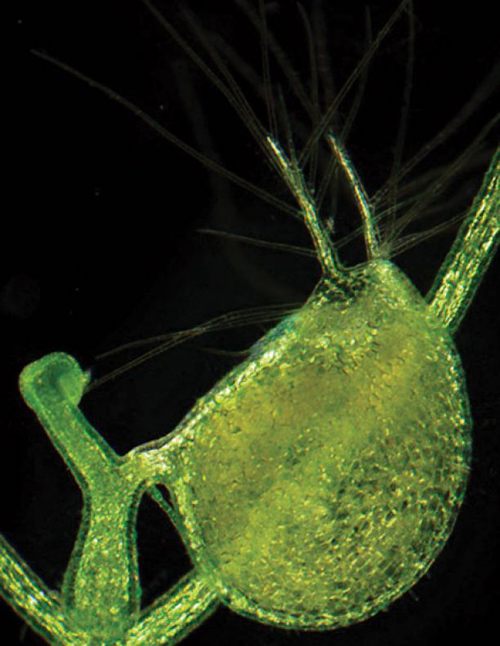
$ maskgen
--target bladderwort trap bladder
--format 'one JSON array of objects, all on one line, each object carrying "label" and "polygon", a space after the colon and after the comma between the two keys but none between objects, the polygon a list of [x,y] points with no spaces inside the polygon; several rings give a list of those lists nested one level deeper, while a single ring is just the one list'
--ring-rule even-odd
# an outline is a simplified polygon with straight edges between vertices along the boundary
[{"label": "bladderwort trap bladder", "polygon": [[[213,57],[230,60],[238,54],[236,27],[219,40],[211,28],[224,20],[224,12],[206,26],[207,14],[182,14],[189,45],[203,53],[194,83],[183,65],[191,52],[185,44],[173,68],[183,99],[176,108],[189,112],[197,149],[210,148],[210,128],[202,122],[196,104],[206,102],[206,86],[197,81],[208,59],[262,150],[237,140],[239,157],[261,160],[273,190],[270,219],[287,229],[287,215],[276,213],[280,207],[298,216],[314,243],[321,271],[305,303],[253,310],[246,318],[262,324],[281,317],[248,352],[207,342],[203,346],[206,372],[176,423],[169,423],[163,410],[174,407],[175,387],[170,389],[156,418],[141,414],[140,398],[127,408],[120,396],[119,374],[108,397],[103,384],[100,413],[85,401],[99,394],[99,365],[86,373],[65,350],[77,355],[60,324],[44,335],[42,358],[23,347],[30,355],[20,381],[22,393],[77,482],[83,496],[83,514],[75,495],[67,565],[47,576],[29,558],[30,544],[58,546],[40,530],[30,536],[26,555],[7,526],[1,554],[2,594],[44,640],[56,644],[175,644],[222,605],[253,621],[241,625],[267,625],[241,643],[326,643],[380,615],[423,577],[447,542],[466,491],[471,461],[471,415],[462,364],[452,340],[493,255],[498,236],[498,152],[495,156],[493,116],[476,132],[477,144],[457,165],[468,170],[483,156],[483,171],[453,244],[425,300],[392,260],[399,248],[414,243],[398,229],[404,214],[437,196],[453,165],[449,162],[408,191],[386,185],[386,200],[366,196],[340,137],[325,119],[324,128],[316,127],[328,110],[313,80],[307,85],[312,125],[287,104],[286,80],[302,101],[300,83],[285,66],[274,41],[273,15],[284,7],[268,5],[269,26],[264,30],[257,6],[230,3],[251,24],[254,14],[262,28],[245,39],[255,40],[265,79],[263,129],[238,92],[254,87],[252,61],[233,59],[241,79],[237,87]],[[94,194],[67,211],[67,220],[53,223],[51,212],[40,213],[40,227],[48,227],[54,240],[50,259],[34,252],[30,260],[64,285],[66,272],[81,280],[97,249],[113,258],[111,246],[123,246],[123,230],[132,227],[134,244],[85,321],[89,337],[102,314],[113,308],[117,292],[137,290],[126,263],[144,262],[159,237],[165,247],[173,236],[183,244],[178,222],[188,210],[187,194],[198,189],[195,175],[182,188],[183,201],[174,202],[168,180],[173,172],[168,163],[161,170],[162,199],[151,203],[146,195],[111,212],[105,191],[93,182]],[[138,568],[147,568],[137,547],[137,512],[143,498],[157,503],[166,533],[174,523],[192,561],[181,575],[162,588],[151,606],[142,599]],[[198,218],[195,227],[219,231],[220,243],[229,245],[227,257],[248,282],[259,283],[265,296],[283,285],[281,277],[233,253],[238,231],[220,219],[205,227]],[[395,32],[411,44],[416,23],[401,27],[410,3],[402,3],[378,18],[372,37],[360,42],[360,58],[371,64]],[[3,292],[3,308],[21,325],[37,302],[37,285],[25,275]],[[326,68],[320,38],[306,37],[322,27],[314,3],[294,11],[308,44],[318,43],[312,77]],[[169,6],[158,6],[161,16],[147,2],[140,4],[140,29],[149,21],[157,39],[168,37]],[[340,215],[349,203],[345,195],[327,192],[321,180],[330,174],[352,192],[351,225],[345,228]],[[201,296],[178,292],[167,309],[200,308]],[[242,323],[245,314],[229,314],[204,328],[222,331]],[[66,327],[81,314],[85,294],[74,293],[74,306],[64,306]],[[143,363],[143,385],[131,388],[162,389],[164,381]],[[132,339],[130,329],[146,314],[147,296],[126,323],[122,344]],[[342,245],[361,224],[362,258]],[[353,75],[350,106],[357,106],[356,89],[365,85],[366,64]],[[340,130],[355,119],[354,108],[329,115]],[[202,336],[203,326],[163,339],[171,345],[186,337]],[[114,419],[118,432],[99,434],[113,408],[122,410]],[[129,422],[144,432],[138,440],[118,436]],[[67,135],[82,128],[83,112],[66,120]],[[211,369],[220,353],[229,365],[224,376]],[[22,466],[17,477],[9,476],[9,496],[22,486]],[[187,380],[181,354],[171,381]],[[82,95],[91,92],[80,76],[71,80]],[[177,111],[165,100],[165,128]],[[196,246],[191,242],[181,250],[196,262]],[[60,176],[55,176],[52,192],[67,191]],[[111,113],[128,111],[101,96]],[[482,102],[487,101],[492,81],[487,79],[482,86]],[[144,204],[156,211],[150,222],[145,222]],[[228,197],[213,183],[219,206]],[[168,269],[180,261],[171,246]],[[57,454],[43,477],[48,481],[54,472]],[[265,253],[283,249],[276,237]],[[50,73],[61,82],[61,62]],[[127,176],[116,175],[117,186],[127,184]],[[332,97],[342,93],[343,84],[332,88]],[[168,145],[150,137],[161,152]],[[68,473],[56,475],[68,488]],[[79,237],[79,254],[72,244],[72,236]],[[56,236],[60,226],[68,229],[64,238]],[[81,365],[97,362],[79,355]],[[55,512],[69,513],[55,501]],[[420,264],[428,264],[420,245]],[[4,453],[13,463],[16,450]]]}]

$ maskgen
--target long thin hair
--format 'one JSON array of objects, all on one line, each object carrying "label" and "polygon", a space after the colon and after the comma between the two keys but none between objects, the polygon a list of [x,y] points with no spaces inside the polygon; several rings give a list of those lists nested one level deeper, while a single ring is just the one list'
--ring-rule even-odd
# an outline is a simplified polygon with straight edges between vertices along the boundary
[{"label": "long thin hair", "polygon": [[[11,95],[16,109],[6,128],[15,134],[15,143],[7,157],[13,178],[7,183],[8,204],[4,218],[4,268],[1,297],[4,400],[2,419],[5,460],[16,465],[2,471],[4,499],[2,530],[49,585],[58,586],[78,528],[80,497],[64,466],[16,391],[17,376],[24,364],[52,350],[66,350],[95,371],[96,378],[129,357],[117,354],[111,367],[96,364],[95,356],[129,341],[187,329],[226,312],[303,302],[319,277],[315,259],[279,248],[279,244],[311,249],[304,227],[288,214],[216,176],[163,141],[142,122],[108,98],[27,53],[33,48],[51,53],[133,100],[186,142],[284,202],[291,203],[285,190],[236,116],[140,2],[93,1],[75,4],[55,0],[20,9],[15,73]],[[189,643],[319,645],[328,644],[437,644],[444,634],[451,639],[479,638],[491,629],[498,568],[499,434],[497,311],[499,260],[489,271],[457,339],[466,370],[474,420],[474,462],[470,489],[456,531],[430,575],[386,613],[351,629],[318,635],[277,631],[222,611],[189,638]],[[350,110],[358,105],[345,143],[371,196],[462,109],[495,65],[495,23],[487,2],[462,8],[416,3],[412,37],[404,17],[394,27],[335,116],[339,128],[350,121]],[[119,452],[167,433],[211,386],[236,363],[269,324],[263,319],[260,324],[202,336],[107,383],[83,400],[85,414]],[[265,2],[267,27],[299,74],[308,96],[336,93],[396,5],[382,8],[323,1],[324,21],[317,18],[318,3],[306,2],[289,17],[289,3]],[[226,60],[233,56],[240,85],[269,127],[286,112],[291,127],[308,126],[283,72],[270,105],[276,106],[276,115],[266,107],[265,89],[259,97],[251,75],[267,73],[258,33],[240,2],[191,3],[187,6]],[[171,586],[190,564],[168,521],[148,502],[143,502],[139,520],[139,546],[146,603]],[[444,172],[498,112],[498,98],[493,95],[478,104],[470,118],[391,193],[400,205]],[[448,189],[413,226],[420,233],[462,213],[477,191],[497,138],[493,130],[478,146]],[[428,289],[456,231],[451,225],[394,257],[423,292]],[[340,194],[325,192],[324,217],[339,207],[334,234],[338,240],[351,234],[359,224],[357,212],[340,188]],[[200,47],[182,12],[176,9],[171,17],[177,29]],[[20,622],[3,606],[0,625],[12,627],[21,643]],[[362,261],[356,240],[341,249],[348,262]],[[312,67],[308,31],[324,39]],[[403,149],[398,145],[399,117],[407,110]],[[273,81],[277,64],[270,45],[268,74]],[[238,242],[236,235],[272,243],[268,246]],[[307,171],[317,187],[321,161]],[[410,92],[405,89],[410,57],[414,57]],[[157,7],[170,17],[170,3],[158,0]],[[412,228],[391,240],[393,256],[398,243]],[[40,643],[30,632],[22,643]],[[226,237],[205,231],[226,231]]]}]

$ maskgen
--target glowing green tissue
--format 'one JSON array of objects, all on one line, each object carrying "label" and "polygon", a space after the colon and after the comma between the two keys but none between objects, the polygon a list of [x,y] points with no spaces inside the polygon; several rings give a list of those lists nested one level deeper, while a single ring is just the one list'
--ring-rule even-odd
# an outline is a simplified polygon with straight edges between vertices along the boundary
[{"label": "glowing green tissue", "polygon": [[[90,377],[70,355],[54,352],[26,366],[20,377],[21,392],[81,489],[83,504],[79,532],[59,590],[50,590],[0,533],[0,594],[46,642],[55,646],[174,646],[222,603],[237,612],[263,622],[292,629],[329,629],[359,622],[388,607],[427,571],[449,536],[465,493],[471,457],[471,422],[463,372],[452,339],[496,251],[500,235],[500,151],[495,151],[482,185],[427,296],[423,298],[397,267],[389,262],[372,206],[340,139],[328,130],[334,112],[316,115],[307,144],[299,151],[286,131],[287,153],[257,118],[213,47],[211,69],[148,0],[143,3],[233,106],[288,189],[311,236],[322,271],[322,278],[305,305],[270,331],[251,349],[250,355],[201,398],[176,429],[165,429],[165,436],[119,456],[78,409]],[[136,524],[138,507],[143,496],[148,494],[170,518],[189,550],[194,569],[147,607],[143,607],[138,562]],[[307,179],[316,175],[320,139],[324,141],[345,178],[361,216],[367,261],[355,267],[342,266]],[[37,54],[110,96],[171,142],[228,177],[237,177],[198,153],[125,98],[51,56]],[[377,47],[409,3],[402,0],[374,41]],[[366,65],[362,60],[340,94],[348,91]],[[397,173],[392,174],[387,185],[396,199]],[[157,486],[168,488],[172,503],[166,503]],[[284,113],[277,122],[292,123]],[[321,182],[316,193],[324,198]]]},{"label": "glowing green tissue", "polygon": [[[60,646],[172,646],[197,626],[222,602],[241,614],[286,628],[325,629],[356,623],[380,611],[411,587],[431,565],[450,533],[464,494],[470,459],[470,419],[463,375],[449,330],[456,329],[495,250],[500,235],[500,159],[496,154],[480,191],[426,301],[397,267],[380,258],[347,270],[339,264],[301,178],[275,143],[269,139],[285,178],[301,205],[323,268],[323,278],[305,305],[269,332],[253,348],[248,359],[222,379],[192,410],[171,434],[119,456],[77,408],[89,379],[73,358],[63,353],[50,354],[24,368],[20,378],[20,390],[79,484],[84,501],[79,533],[59,591],[50,591],[0,534],[0,590],[3,596],[49,644]],[[145,492],[152,496],[170,517],[188,546],[195,568],[147,608],[142,609],[137,553],[136,518],[139,503]],[[170,490],[174,506],[167,505],[154,487],[162,483]],[[341,161],[347,160],[340,146],[335,147]],[[376,232],[370,242],[376,249]]]},{"label": "glowing green tissue", "polygon": [[218,593],[234,610],[280,625],[317,628],[351,624],[379,611],[414,584],[432,562],[449,534],[465,490],[470,456],[470,422],[461,366],[450,336],[429,311],[427,305],[401,272],[388,262],[376,262],[354,277],[351,293],[342,296],[324,280],[305,306],[262,339],[246,362],[234,370],[197,404],[163,450],[174,463],[174,477],[168,482],[182,517],[183,528],[194,558]]},{"label": "glowing green tissue", "polygon": [[[79,484],[84,499],[80,530],[59,592],[48,588],[0,534],[0,590],[3,596],[49,644],[61,646],[173,646],[223,602],[239,613],[286,628],[325,629],[356,623],[387,607],[419,579],[439,553],[449,535],[465,491],[470,459],[470,420],[462,370],[451,337],[495,251],[500,232],[500,159],[495,155],[481,189],[427,300],[423,299],[402,272],[387,260],[377,259],[347,270],[342,268],[299,179],[277,146],[273,147],[289,182],[298,194],[323,266],[323,278],[305,305],[265,335],[242,364],[234,369],[197,403],[174,432],[119,456],[77,408],[89,379],[72,357],[63,353],[50,354],[24,368],[20,378],[20,390]],[[136,513],[143,494],[151,495],[171,518],[189,549],[195,568],[147,608],[142,608],[137,556]],[[174,507],[167,505],[154,486],[162,484],[169,488]]]}]

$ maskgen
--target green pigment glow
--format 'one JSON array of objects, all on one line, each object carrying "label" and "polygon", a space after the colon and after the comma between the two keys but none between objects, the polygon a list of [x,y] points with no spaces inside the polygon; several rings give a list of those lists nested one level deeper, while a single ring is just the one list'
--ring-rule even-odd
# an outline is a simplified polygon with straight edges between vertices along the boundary
[{"label": "green pigment glow", "polygon": [[164,480],[174,493],[194,560],[219,594],[235,610],[284,627],[323,628],[352,624],[382,609],[416,582],[437,554],[449,534],[466,486],[470,449],[470,424],[461,368],[450,338],[405,277],[389,262],[374,263],[354,276],[352,293],[341,299],[325,280],[302,309],[261,340],[249,360],[232,372],[198,403],[161,451],[159,460],[172,461],[175,473]]},{"label": "green pigment glow", "polygon": [[[299,204],[323,268],[323,277],[302,310],[286,318],[255,345],[249,358],[223,378],[192,410],[171,434],[119,457],[77,408],[89,378],[70,355],[53,353],[27,366],[20,376],[20,390],[80,486],[84,502],[80,531],[59,593],[48,589],[5,540],[0,536],[0,586],[3,596],[48,643],[64,645],[157,646],[177,643],[222,602],[241,614],[282,627],[327,629],[354,624],[380,611],[410,588],[431,565],[450,534],[466,488],[471,452],[471,423],[461,364],[451,338],[495,252],[500,230],[499,152],[495,155],[481,189],[427,300],[423,299],[402,272],[389,261],[375,258],[360,267],[342,268],[322,226],[300,172],[269,136],[266,148]],[[191,573],[144,611],[140,609],[141,593],[137,560],[136,519],[139,502],[146,492],[159,500],[188,546],[194,567]],[[366,242],[370,257],[377,255],[377,232],[365,194],[344,151],[329,134],[329,140],[362,206]],[[165,484],[173,498],[172,510],[156,496],[154,485]]]}]

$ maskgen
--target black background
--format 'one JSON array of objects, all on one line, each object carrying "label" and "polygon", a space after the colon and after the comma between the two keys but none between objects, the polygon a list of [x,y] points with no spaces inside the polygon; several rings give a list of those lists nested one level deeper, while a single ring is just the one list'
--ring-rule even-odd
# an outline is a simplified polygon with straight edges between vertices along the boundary
[{"label": "black background", "polygon": [[[79,493],[66,468],[18,394],[16,382],[22,366],[50,351],[64,349],[99,376],[131,357],[119,354],[113,364],[96,361],[98,354],[128,341],[190,327],[219,314],[251,306],[304,300],[319,276],[314,261],[236,244],[197,232],[206,226],[276,241],[309,244],[304,232],[286,215],[215,179],[106,96],[29,53],[32,48],[46,51],[127,96],[184,139],[222,159],[227,167],[286,199],[286,195],[245,130],[213,89],[189,65],[139,0],[70,2],[17,2],[9,21],[14,35],[4,89],[10,113],[4,123],[4,189],[0,297],[2,360],[1,529],[49,586],[59,586],[79,523]],[[295,646],[437,644],[448,638],[459,644],[485,639],[496,626],[494,615],[499,603],[498,576],[500,476],[498,308],[499,260],[491,267],[456,338],[466,372],[475,426],[472,481],[454,534],[427,577],[385,613],[349,629],[319,634],[289,632],[260,625],[222,609],[185,640],[186,646],[209,643]],[[203,337],[137,368],[88,395],[82,405],[87,416],[119,453],[169,432],[190,408],[238,359],[228,352],[244,350],[264,329],[254,328]],[[416,50],[406,159],[451,120],[497,61],[496,28],[489,1],[483,0],[460,8],[454,3],[415,3]],[[369,80],[348,147],[370,193],[387,180],[401,106],[407,57],[407,25],[400,21],[370,65]],[[150,502],[142,502],[138,530],[145,601],[151,601],[190,568],[187,557],[170,524]],[[337,87],[347,78],[364,49],[364,4],[356,2],[325,2],[328,40]],[[233,2],[188,3],[204,26],[222,35],[250,61],[258,61],[258,40],[248,20]],[[270,26],[304,79],[308,79],[307,48],[294,2],[271,3]],[[454,236],[452,232],[421,243],[395,260],[425,293]],[[423,170],[449,163],[498,110],[498,95],[477,106],[469,122],[427,160]],[[478,163],[468,170],[459,186],[461,201],[438,217],[449,217],[470,201],[482,178],[495,137],[490,135]],[[0,605],[0,627],[12,644],[42,644],[4,604]],[[396,3],[368,3],[375,32],[384,22]],[[182,33],[189,31],[173,3],[157,0]],[[349,231],[356,216],[354,211],[339,215],[338,231]],[[311,16],[313,2],[303,3]]]}]

